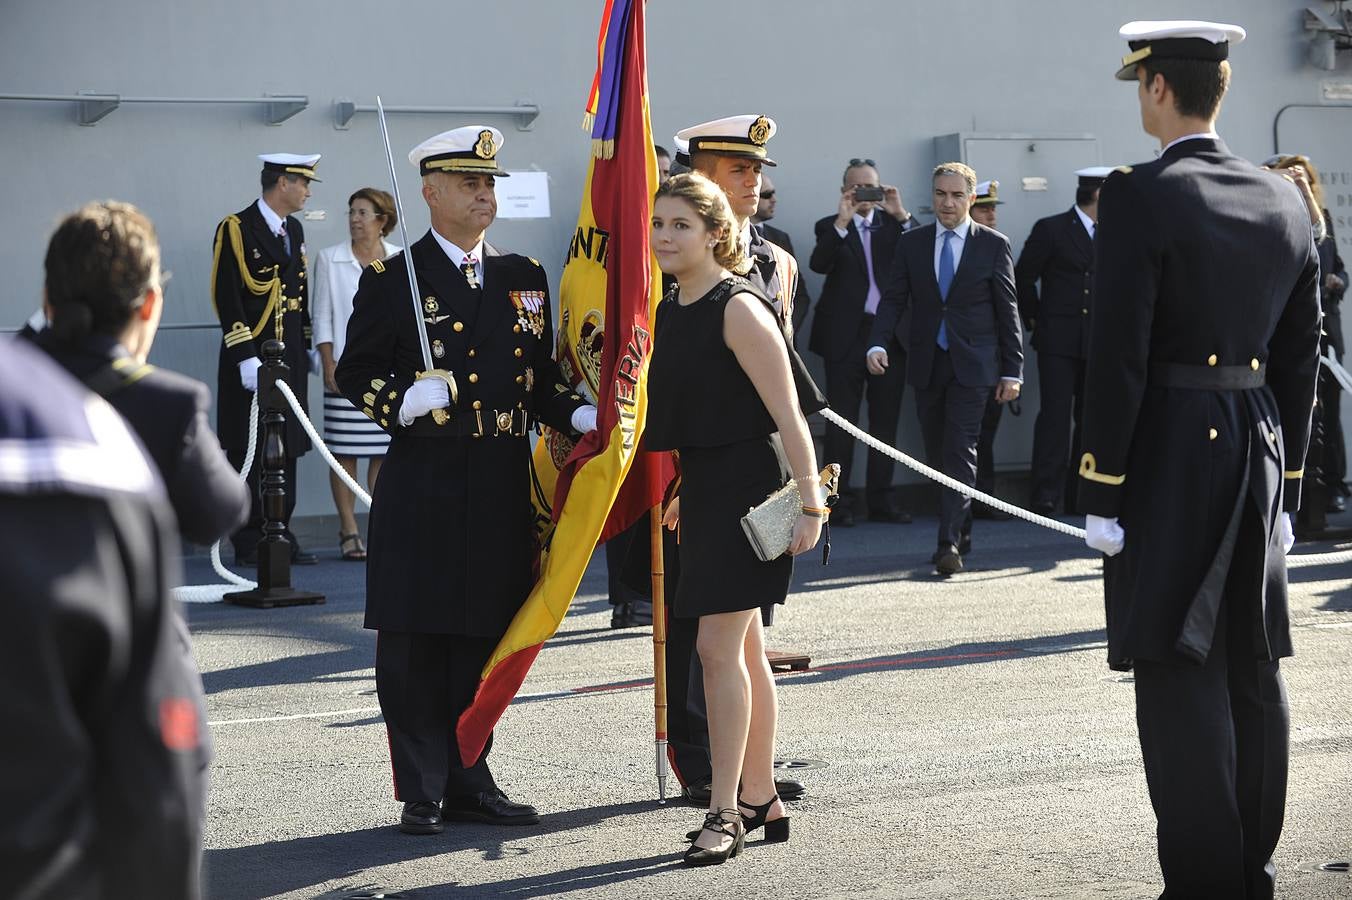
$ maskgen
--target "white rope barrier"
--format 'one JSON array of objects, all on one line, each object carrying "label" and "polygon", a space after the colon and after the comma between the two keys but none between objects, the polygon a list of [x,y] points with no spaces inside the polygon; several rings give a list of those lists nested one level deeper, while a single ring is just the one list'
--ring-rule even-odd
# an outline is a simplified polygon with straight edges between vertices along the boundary
[{"label": "white rope barrier", "polygon": [[369,508],[371,504],[370,496],[346,471],[337,461],[316,431],[312,422],[288,383],[279,379],[275,384],[288,401],[298,420],[325,461],[359,500]]},{"label": "white rope barrier", "polygon": [[[922,463],[877,439],[846,420],[828,408],[822,410],[823,417],[869,447],[910,468],[925,477],[975,500],[1036,525],[1083,540],[1086,534],[1083,529],[1032,512],[968,486]],[[1287,554],[1286,561],[1288,569],[1322,565],[1337,565],[1352,562],[1352,550],[1313,554]],[[1343,368],[1333,361],[1331,368],[1336,365],[1335,376]],[[1344,369],[1342,376],[1348,377]]]}]

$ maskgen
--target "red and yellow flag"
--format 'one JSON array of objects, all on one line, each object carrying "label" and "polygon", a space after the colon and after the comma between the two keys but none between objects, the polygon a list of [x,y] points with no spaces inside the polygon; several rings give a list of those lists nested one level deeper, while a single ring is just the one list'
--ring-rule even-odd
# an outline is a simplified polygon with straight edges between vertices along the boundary
[{"label": "red and yellow flag", "polygon": [[535,449],[535,495],[541,550],[538,581],[484,668],[474,702],[461,716],[456,730],[464,766],[475,763],[494,726],[515,695],[544,642],[554,634],[567,611],[598,541],[621,531],[659,501],[665,483],[663,471],[648,472],[650,457],[658,466],[665,454],[642,454],[646,462],[634,466],[646,415],[646,377],[651,346],[650,322],[661,293],[649,245],[651,202],[658,183],[647,97],[644,0],[606,0],[598,43],[598,64],[587,109],[593,152],[578,220],[561,280],[557,359],[576,389],[597,401],[599,427],[574,446],[565,434],[547,430]]}]

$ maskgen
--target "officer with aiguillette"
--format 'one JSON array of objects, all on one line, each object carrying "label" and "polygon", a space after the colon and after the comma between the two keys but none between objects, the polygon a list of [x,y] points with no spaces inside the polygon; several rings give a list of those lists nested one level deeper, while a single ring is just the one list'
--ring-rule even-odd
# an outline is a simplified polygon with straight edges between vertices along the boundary
[{"label": "officer with aiguillette", "polygon": [[[343,395],[393,436],[369,514],[366,627],[377,631],[376,686],[389,737],[396,799],[405,802],[399,828],[414,835],[439,833],[444,819],[507,825],[535,824],[539,819],[533,806],[511,801],[498,787],[486,762],[492,739],[474,766],[462,767],[455,723],[474,698],[482,668],[532,588],[534,552],[530,431],[538,421],[575,436],[595,428],[596,410],[568,387],[551,355],[554,335],[546,274],[536,259],[495,250],[483,237],[496,216],[495,178],[507,176],[496,157],[504,138],[494,127],[467,126],[437,135],[414,148],[408,157],[419,170],[432,228],[410,247],[418,291],[416,320],[407,268],[410,250],[373,263],[362,273],[336,378]],[[424,330],[433,371],[425,363],[418,329]]]}]

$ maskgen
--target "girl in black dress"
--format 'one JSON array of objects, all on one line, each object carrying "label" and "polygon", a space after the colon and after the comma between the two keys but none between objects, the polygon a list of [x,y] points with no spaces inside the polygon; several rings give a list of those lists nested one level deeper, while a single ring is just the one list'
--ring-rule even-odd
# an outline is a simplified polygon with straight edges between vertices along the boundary
[{"label": "girl in black dress", "polygon": [[[678,450],[682,478],[678,496],[665,511],[664,525],[680,529],[680,579],[672,614],[699,618],[697,649],[703,666],[713,775],[710,810],[684,861],[695,866],[720,863],[741,851],[746,830],[765,826],[767,840],[788,840],[788,820],[773,781],[776,702],[774,682],[765,655],[759,607],[785,600],[794,556],[816,546],[827,511],[805,415],[824,405],[784,334],[770,302],[748,282],[728,272],[742,261],[741,238],[724,193],[711,180],[694,173],[671,177],[655,194],[651,244],[662,270],[680,283],[658,308],[649,380],[648,416],[644,439],[648,450]],[[768,562],[758,560],[741,529],[740,518],[793,476],[804,501],[787,556]]]}]

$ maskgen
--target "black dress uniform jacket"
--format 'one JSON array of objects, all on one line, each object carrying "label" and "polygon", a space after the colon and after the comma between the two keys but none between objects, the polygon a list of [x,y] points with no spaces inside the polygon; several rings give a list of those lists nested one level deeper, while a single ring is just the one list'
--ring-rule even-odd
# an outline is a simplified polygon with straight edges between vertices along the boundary
[{"label": "black dress uniform jacket", "polygon": [[186,376],[134,361],[123,346],[110,336],[93,335],[77,343],[58,340],[46,329],[37,339],[37,344],[87,387],[104,397],[131,424],[157,468],[178,521],[179,533],[190,542],[209,546],[243,524],[248,514],[248,489],[226,459],[208,421],[210,393],[204,384]]},{"label": "black dress uniform jacket", "polygon": [[[262,360],[261,344],[276,337],[284,341],[286,348],[283,359],[291,369],[287,381],[303,408],[308,409],[308,350],[312,341],[304,235],[301,223],[290,215],[284,219],[291,250],[289,255],[282,239],[271,231],[256,203],[220,221],[215,233],[211,279],[213,303],[224,335],[218,363],[218,434],[229,455],[242,459],[247,449],[249,411],[252,395],[242,387],[237,363],[254,356]],[[311,448],[309,437],[293,415],[288,415],[285,448],[289,457],[299,457]],[[281,334],[276,327],[276,307],[282,307]]]},{"label": "black dress uniform jacket", "polygon": [[1041,353],[1083,359],[1087,356],[1094,256],[1093,242],[1073,206],[1069,211],[1041,219],[1036,222],[1021,252],[1015,268],[1020,313],[1026,326],[1032,330],[1031,345]]},{"label": "black dress uniform jacket", "polygon": [[[429,232],[411,248],[423,317],[414,321],[403,251],[368,268],[361,277],[336,378],[344,395],[393,436],[369,516],[366,627],[379,630],[499,637],[534,585],[531,446],[525,435],[536,420],[571,434],[571,414],[586,402],[569,388],[552,357],[553,331],[546,273],[534,259],[514,254],[500,254],[485,243],[483,288],[473,289]],[[415,328],[425,328],[436,367],[452,372],[460,395],[448,423],[438,427],[429,414],[404,427],[398,422],[403,396],[424,366]]]},{"label": "black dress uniform jacket", "polygon": [[[1232,609],[1262,610],[1253,626],[1256,659],[1274,659],[1292,654],[1278,514],[1297,509],[1315,388],[1319,334],[1318,263],[1304,202],[1291,184],[1232,155],[1219,139],[1189,139],[1170,148],[1157,160],[1109,175],[1100,193],[1079,506],[1084,513],[1119,518],[1126,534],[1125,549],[1104,564],[1110,666],[1126,670],[1134,659],[1204,661],[1210,648],[1227,576],[1253,568],[1252,577],[1230,579],[1231,585],[1252,585],[1258,596],[1238,598]],[[1233,552],[1246,502],[1253,505],[1266,553],[1253,558]]]},{"label": "black dress uniform jacket", "polygon": [[0,768],[0,870],[4,896],[41,900],[119,900],[200,897],[199,870],[206,771],[210,749],[200,682],[170,588],[178,580],[179,550],[171,516],[151,465],[116,412],[82,388],[41,353],[16,341],[0,352],[0,572],[0,685],[0,720],[5,723],[5,765]]},{"label": "black dress uniform jacket", "polygon": [[[940,323],[946,323],[949,352],[956,380],[964,387],[993,386],[1002,378],[1022,379],[1022,333],[1017,310],[1012,257],[1007,237],[999,232],[971,221],[965,245],[946,299],[940,296],[934,261],[937,225],[931,224],[905,232],[899,239],[875,319],[870,345],[886,347],[891,337],[907,348],[908,381],[919,389],[929,388]],[[909,329],[903,328],[904,314],[910,309]]]},{"label": "black dress uniform jacket", "polygon": [[794,335],[799,332],[810,310],[811,298],[806,288],[804,280],[801,276],[801,268],[798,263],[792,241],[787,232],[766,223],[761,223],[755,227],[760,229],[763,239],[786,252],[794,261],[795,272],[791,318]]},{"label": "black dress uniform jacket", "polygon": [[[857,340],[865,315],[865,307],[868,291],[868,270],[861,239],[854,222],[848,226],[846,236],[842,239],[835,228],[835,215],[819,219],[814,227],[816,240],[809,262],[811,270],[825,275],[808,348],[828,361],[844,360],[855,351]],[[875,281],[880,291],[885,290],[897,243],[903,232],[903,225],[880,207],[873,211],[875,225],[871,237],[871,251]]]}]

